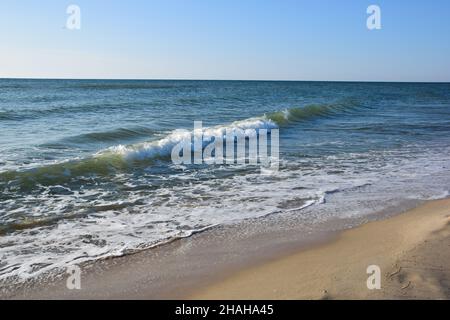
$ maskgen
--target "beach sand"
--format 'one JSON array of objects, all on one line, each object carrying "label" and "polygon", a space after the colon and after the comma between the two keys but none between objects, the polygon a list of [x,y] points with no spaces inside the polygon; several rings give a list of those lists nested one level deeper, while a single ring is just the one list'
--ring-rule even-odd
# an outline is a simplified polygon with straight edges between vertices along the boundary
[{"label": "beach sand", "polygon": [[[7,288],[1,288],[0,298],[7,299],[348,299],[450,299],[450,199],[425,202],[416,208],[394,216],[386,214],[383,219],[370,222],[358,221],[351,225],[346,220],[329,222],[326,227],[316,228],[310,233],[298,220],[276,215],[261,219],[252,220],[235,225],[220,227],[135,254],[99,261],[82,267],[81,290],[69,290],[66,285],[67,274],[63,273],[58,276]],[[381,270],[381,290],[368,290],[366,269],[370,265],[378,265]],[[378,214],[371,219],[383,218]],[[297,219],[302,215],[292,215]]]},{"label": "beach sand", "polygon": [[[318,247],[303,251],[254,267],[245,269],[217,283],[202,289],[189,297],[195,299],[450,299],[450,199],[429,202],[417,208],[400,215],[384,220],[367,223],[359,227],[341,233],[336,240]],[[365,272],[369,265],[378,265],[381,271],[381,289],[368,290],[367,280],[370,275]]]}]

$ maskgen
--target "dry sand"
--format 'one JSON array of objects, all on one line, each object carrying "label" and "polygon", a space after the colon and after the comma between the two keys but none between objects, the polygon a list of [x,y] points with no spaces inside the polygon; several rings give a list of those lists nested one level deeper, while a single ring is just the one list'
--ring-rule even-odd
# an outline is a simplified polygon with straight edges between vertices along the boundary
[{"label": "dry sand", "polygon": [[[368,223],[340,234],[337,239],[329,243],[268,262],[258,266],[244,269],[219,282],[198,290],[188,298],[199,299],[450,299],[450,199],[428,202],[417,208],[389,219]],[[369,265],[378,265],[381,270],[381,289],[368,290],[366,281],[370,275],[365,272]]]}]

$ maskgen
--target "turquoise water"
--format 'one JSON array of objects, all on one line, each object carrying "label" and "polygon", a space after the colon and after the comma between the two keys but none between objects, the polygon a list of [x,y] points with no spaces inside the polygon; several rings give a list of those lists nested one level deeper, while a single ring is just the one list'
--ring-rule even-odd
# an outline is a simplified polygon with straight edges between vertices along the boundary
[{"label": "turquoise water", "polygon": [[[404,202],[440,198],[448,196],[450,181],[450,84],[213,81],[17,80],[2,79],[0,87],[0,279],[15,276],[27,278],[55,268],[145,248],[175,237],[183,237],[212,226],[273,214],[302,214],[310,224],[334,218],[354,217],[381,211]],[[176,129],[192,130],[194,121],[203,121],[203,127],[236,128],[278,128],[280,132],[280,171],[274,175],[261,175],[258,167],[246,165],[174,165],[170,159],[170,148],[177,142]]]}]

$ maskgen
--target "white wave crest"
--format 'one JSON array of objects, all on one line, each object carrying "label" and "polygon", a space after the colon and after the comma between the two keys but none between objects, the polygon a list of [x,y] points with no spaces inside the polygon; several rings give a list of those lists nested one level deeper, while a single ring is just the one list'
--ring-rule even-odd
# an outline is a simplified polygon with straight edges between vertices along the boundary
[{"label": "white wave crest", "polygon": [[229,125],[223,125],[205,128],[201,130],[188,130],[178,129],[173,131],[161,139],[149,142],[132,145],[120,145],[111,147],[106,150],[99,153],[96,155],[102,155],[106,153],[111,153],[120,155],[127,160],[142,160],[160,157],[165,157],[170,155],[173,148],[178,144],[184,141],[191,141],[191,137],[198,138],[203,138],[203,141],[209,142],[215,137],[221,137],[225,140],[227,132],[235,136],[238,132],[242,132],[247,136],[251,136],[258,134],[259,130],[264,129],[268,130],[277,129],[278,125],[272,120],[264,117],[252,118],[234,122]]}]

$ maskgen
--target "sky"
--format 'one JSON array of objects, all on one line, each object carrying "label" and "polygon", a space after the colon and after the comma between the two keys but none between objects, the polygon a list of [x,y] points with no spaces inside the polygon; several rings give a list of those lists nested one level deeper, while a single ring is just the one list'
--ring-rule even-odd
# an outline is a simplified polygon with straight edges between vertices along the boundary
[{"label": "sky", "polygon": [[[450,81],[450,1],[446,0],[237,0],[136,0],[118,1],[96,0],[42,0],[38,1],[14,0],[0,0],[0,78],[55,78],[138,79],[206,79],[364,81]],[[381,30],[369,30],[366,25],[368,5],[377,4],[381,10]],[[67,6],[76,4],[81,9],[80,30],[73,30],[66,28]]]}]

